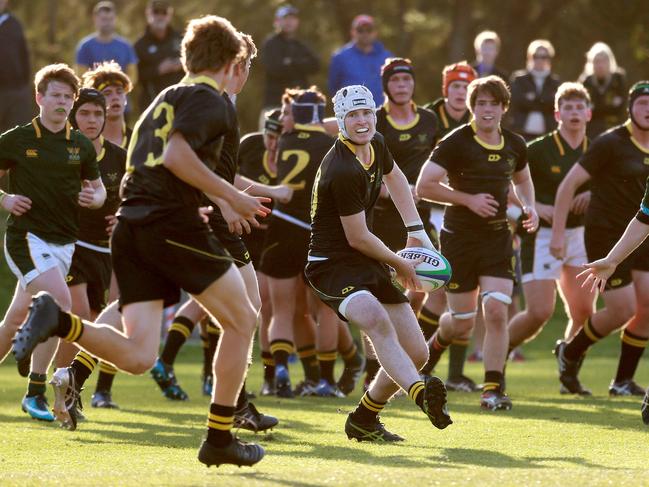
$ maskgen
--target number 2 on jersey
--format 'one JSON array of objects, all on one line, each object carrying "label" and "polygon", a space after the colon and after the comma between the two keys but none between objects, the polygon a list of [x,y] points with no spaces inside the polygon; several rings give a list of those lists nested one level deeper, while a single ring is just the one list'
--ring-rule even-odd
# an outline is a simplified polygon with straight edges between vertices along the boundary
[{"label": "number 2 on jersey", "polygon": [[298,182],[293,180],[308,166],[310,159],[309,153],[303,150],[287,150],[282,152],[281,161],[286,162],[293,156],[295,156],[296,160],[295,164],[289,172],[280,182],[281,185],[285,185],[295,190],[301,190],[305,188],[306,184],[305,180]]}]

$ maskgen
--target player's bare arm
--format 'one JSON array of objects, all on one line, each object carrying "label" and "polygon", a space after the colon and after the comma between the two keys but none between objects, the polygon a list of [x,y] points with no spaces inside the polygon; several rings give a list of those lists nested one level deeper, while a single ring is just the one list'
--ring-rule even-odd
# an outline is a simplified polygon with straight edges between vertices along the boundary
[{"label": "player's bare arm", "polygon": [[577,189],[591,178],[589,174],[580,164],[575,164],[570,170],[559,186],[555,200],[552,224],[552,238],[550,242],[550,252],[556,258],[561,259],[564,255],[564,235],[568,214]]},{"label": "player's bare arm", "polygon": [[465,206],[478,215],[484,218],[491,217],[497,214],[499,204],[492,195],[487,193],[471,194],[455,190],[443,182],[446,180],[447,172],[444,168],[432,161],[427,161],[422,169],[416,185],[416,191],[418,196],[423,199],[447,205],[460,205]]},{"label": "player's bare arm", "polygon": [[262,204],[270,200],[263,198],[257,198],[244,194],[215,174],[203,164],[182,135],[177,132],[170,136],[164,156],[164,166],[177,177],[207,194],[215,196],[224,200],[242,217],[249,221],[254,220],[256,215],[265,216],[271,211]]},{"label": "player's bare arm", "polygon": [[391,251],[380,239],[370,232],[367,226],[364,212],[360,212],[356,214],[347,216],[341,216],[340,219],[348,242],[351,247],[369,257],[389,265],[395,269],[398,278],[407,289],[417,289],[419,284],[415,274],[415,268],[419,261],[409,260],[401,258]]},{"label": "player's bare arm", "polygon": [[514,173],[512,177],[512,182],[516,195],[522,204],[523,206],[523,211],[527,217],[523,222],[523,226],[529,234],[535,232],[539,224],[539,218],[535,206],[535,193],[533,184],[530,175],[529,166],[525,166],[525,168]]},{"label": "player's bare arm", "polygon": [[585,264],[586,270],[580,273],[577,277],[585,276],[582,287],[591,286],[591,291],[599,290],[600,292],[604,291],[607,279],[615,272],[617,266],[642,244],[649,234],[649,225],[642,222],[634,217],[629,223],[624,233],[605,258],[601,259]]},{"label": "player's bare arm", "polygon": [[272,200],[276,200],[282,203],[289,203],[293,194],[293,189],[285,185],[267,185],[253,180],[244,176],[237,174],[235,177],[234,186],[241,191],[243,191],[251,195],[271,198]]}]

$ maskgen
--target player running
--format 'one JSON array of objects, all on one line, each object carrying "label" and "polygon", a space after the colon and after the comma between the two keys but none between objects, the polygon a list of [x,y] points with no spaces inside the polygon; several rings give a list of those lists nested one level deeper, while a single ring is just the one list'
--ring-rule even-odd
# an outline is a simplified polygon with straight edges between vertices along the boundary
[{"label": "player running", "polygon": [[[248,296],[241,275],[232,264],[232,260],[200,216],[198,210],[204,193],[218,200],[233,214],[232,225],[247,225],[268,211],[259,200],[237,190],[213,172],[222,140],[234,123],[222,92],[232,76],[236,65],[247,56],[245,41],[225,18],[206,16],[189,22],[182,44],[182,63],[188,74],[183,81],[160,94],[137,123],[129,149],[127,173],[122,189],[122,201],[111,240],[113,263],[119,286],[125,331],[121,333],[108,327],[90,323],[61,310],[49,294],[42,294],[35,298],[29,317],[16,335],[13,352],[20,361],[29,356],[36,344],[52,336],[59,336],[127,372],[142,374],[153,365],[158,349],[163,307],[177,302],[183,287],[217,319],[224,331],[214,361],[214,374],[218,379],[213,390],[206,439],[199,450],[199,460],[207,465],[227,463],[252,466],[263,458],[264,450],[260,445],[244,443],[231,435],[236,401],[247,369],[247,357],[256,324],[256,314]],[[74,378],[66,369],[59,369],[61,380],[57,390],[64,390],[68,400],[55,406],[55,413],[64,416],[76,398]]]},{"label": "player running", "polygon": [[446,210],[440,238],[442,251],[453,269],[453,276],[447,287],[448,310],[440,319],[440,325],[431,342],[429,364],[435,365],[445,350],[456,336],[467,336],[474,325],[479,293],[482,301],[486,332],[484,350],[485,379],[481,399],[481,408],[490,410],[511,409],[512,404],[504,389],[504,368],[508,345],[507,312],[513,287],[512,238],[506,216],[507,197],[512,183],[527,215],[523,225],[531,233],[538,227],[538,217],[534,208],[534,189],[529,175],[526,146],[521,137],[500,127],[500,122],[509,105],[510,93],[502,79],[494,75],[474,80],[468,87],[468,104],[472,114],[472,123],[460,127],[440,142],[424,167],[417,183],[417,194],[424,198],[449,205]]},{"label": "player running", "polygon": [[[594,295],[581,287],[575,278],[586,261],[586,252],[584,244],[584,217],[590,198],[587,186],[582,186],[572,202],[566,230],[566,254],[561,261],[550,254],[549,246],[554,209],[554,200],[559,184],[572,167],[583,155],[588,145],[586,126],[591,117],[590,98],[585,88],[580,83],[562,83],[555,96],[555,117],[558,122],[558,129],[528,143],[528,157],[531,176],[535,186],[536,208],[540,218],[540,227],[537,232],[522,236],[521,256],[526,309],[513,317],[508,325],[510,350],[535,337],[555,311],[557,285],[569,320],[565,333],[566,340],[575,335],[593,312]],[[578,393],[589,394],[585,388]]]},{"label": "player running", "polygon": [[[558,259],[566,257],[567,237],[565,229],[569,211],[577,189],[590,180],[592,195],[585,222],[585,243],[588,259],[592,261],[604,258],[625,231],[625,223],[631,220],[637,212],[637,203],[643,197],[649,172],[649,81],[642,81],[633,85],[629,92],[629,120],[622,125],[613,128],[596,138],[581,159],[566,176],[557,191],[549,252]],[[559,341],[555,349],[561,384],[572,393],[578,393],[584,389],[579,380],[578,374],[588,349],[616,329],[624,327],[621,336],[621,350],[617,372],[609,387],[609,395],[614,396],[643,395],[646,391],[632,380],[649,338],[649,296],[646,292],[649,282],[649,242],[645,242],[620,264],[600,288],[605,306],[594,313],[579,332],[569,341]]]},{"label": "player running", "polygon": [[420,379],[418,371],[427,359],[426,344],[407,298],[392,282],[386,263],[394,268],[399,279],[411,290],[418,286],[414,269],[416,262],[399,257],[387,248],[368,228],[368,219],[379,195],[381,184],[385,183],[408,231],[407,246],[422,246],[433,249],[417,211],[406,177],[392,159],[383,139],[375,130],[376,118],[374,101],[370,91],[363,86],[354,85],[339,89],[334,98],[334,110],[341,135],[320,165],[314,186],[311,203],[312,226],[308,262],[305,273],[309,283],[321,300],[333,309],[343,319],[357,324],[369,337],[382,366],[355,411],[348,416],[345,428],[346,436],[363,441],[400,441],[404,439],[386,430],[377,416],[391,397],[402,387],[438,429],[443,429],[452,423],[446,409],[446,391],[442,381],[434,376]]}]

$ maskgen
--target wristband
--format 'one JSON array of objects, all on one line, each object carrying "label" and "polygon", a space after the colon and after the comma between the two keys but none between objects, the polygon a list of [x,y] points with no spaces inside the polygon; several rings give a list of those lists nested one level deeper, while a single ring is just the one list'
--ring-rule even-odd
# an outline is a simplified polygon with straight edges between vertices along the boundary
[{"label": "wristband", "polygon": [[424,226],[421,220],[417,221],[415,221],[406,223],[405,226],[407,232],[412,232],[422,230],[424,230]]}]

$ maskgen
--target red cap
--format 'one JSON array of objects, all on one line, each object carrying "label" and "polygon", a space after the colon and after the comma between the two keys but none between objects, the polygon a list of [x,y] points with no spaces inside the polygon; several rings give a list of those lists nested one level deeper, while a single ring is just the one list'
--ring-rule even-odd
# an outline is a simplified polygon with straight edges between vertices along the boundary
[{"label": "red cap", "polygon": [[477,73],[467,62],[460,62],[455,64],[445,67],[442,74],[442,85],[443,96],[447,97],[448,91],[448,86],[454,81],[464,81],[469,83],[477,78]]},{"label": "red cap", "polygon": [[374,19],[372,16],[364,14],[360,14],[355,17],[354,18],[351,25],[352,29],[356,29],[358,27],[362,25],[372,25],[372,27],[375,23]]}]

